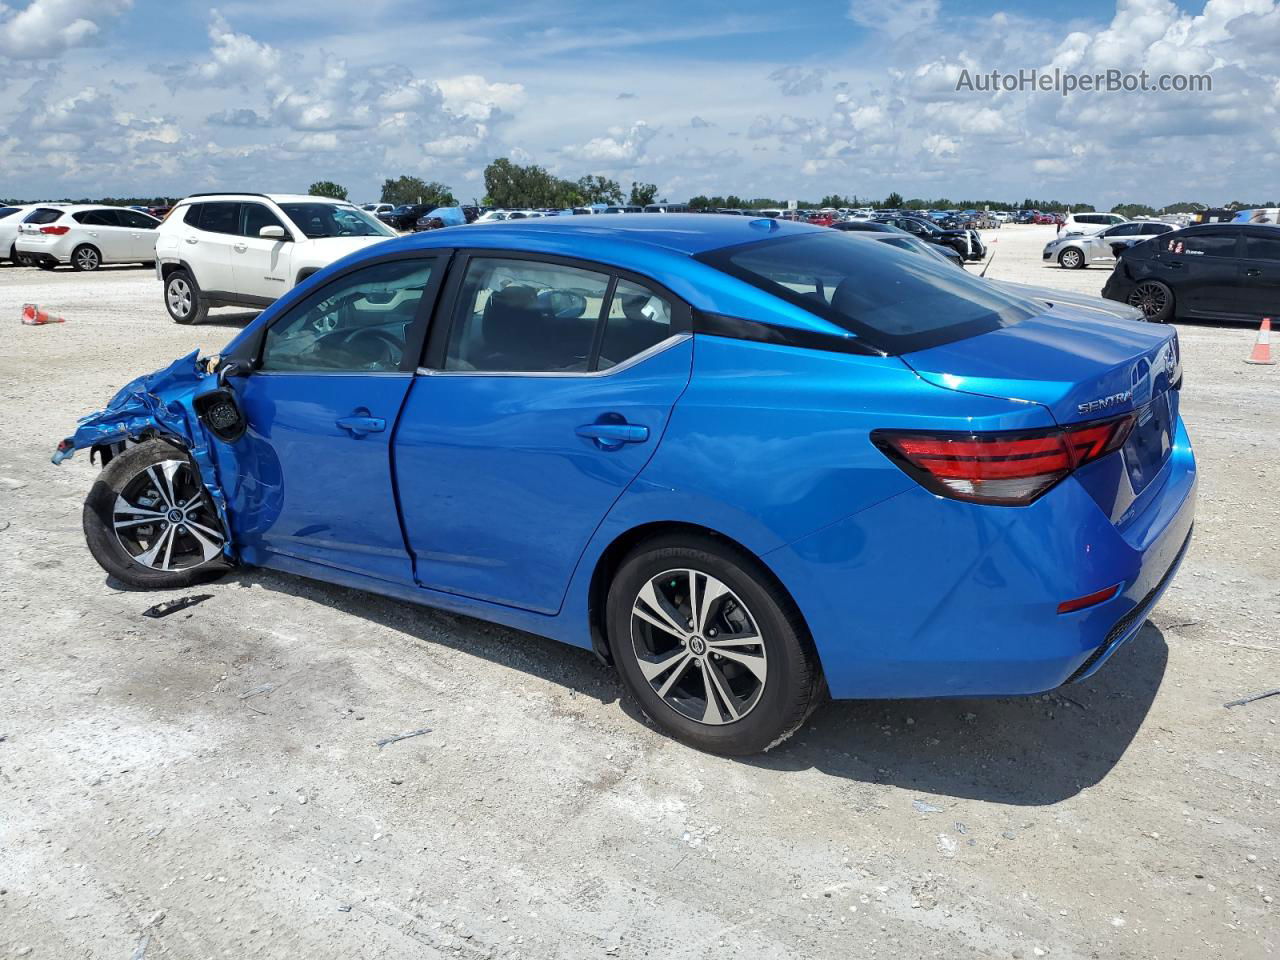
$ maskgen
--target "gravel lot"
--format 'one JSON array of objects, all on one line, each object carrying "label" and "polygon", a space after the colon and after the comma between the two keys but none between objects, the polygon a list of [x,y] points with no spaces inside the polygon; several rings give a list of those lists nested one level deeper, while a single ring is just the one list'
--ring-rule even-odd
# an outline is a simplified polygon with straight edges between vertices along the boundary
[{"label": "gravel lot", "polygon": [[[1280,567],[1275,542],[1280,501],[1280,368],[1244,365],[1255,330],[1226,325],[1180,325],[1186,372],[1183,411],[1198,452],[1202,478],[1196,539],[1180,576],[1141,634],[1090,682],[1039,698],[828,704],[782,749],[745,763],[701,755],[661,737],[624,710],[616,681],[585,652],[469,620],[274,573],[243,570],[207,588],[213,599],[166,620],[140,616],[166,595],[132,592],[108,583],[83,546],[79,510],[95,471],[84,454],[58,469],[48,462],[55,443],[124,382],[196,347],[213,353],[252,315],[225,309],[196,329],[171,324],[150,270],[106,268],[94,276],[0,266],[0,690],[0,958],[378,957],[565,958],[1265,957],[1280,943],[1279,696],[1227,711],[1223,702],[1280,685]],[[1097,293],[1108,271],[1043,267],[1038,254],[1053,228],[1011,226],[993,233],[991,276]],[[66,316],[65,326],[19,327],[25,300]],[[378,739],[426,727],[432,732],[378,748]]]}]

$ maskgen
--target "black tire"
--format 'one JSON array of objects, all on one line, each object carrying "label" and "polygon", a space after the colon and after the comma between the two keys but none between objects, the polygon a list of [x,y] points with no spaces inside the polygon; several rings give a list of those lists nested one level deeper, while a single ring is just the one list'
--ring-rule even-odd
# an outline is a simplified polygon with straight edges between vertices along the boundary
[{"label": "black tire", "polygon": [[90,244],[81,244],[72,251],[71,262],[74,269],[81,272],[92,272],[97,270],[101,265],[102,260],[100,251]]},{"label": "black tire", "polygon": [[[754,558],[708,537],[673,535],[642,543],[623,559],[610,585],[606,610],[608,639],[613,660],[629,696],[663,732],[694,748],[722,755],[749,755],[770,749],[793,733],[820,702],[825,689],[820,667],[803,619],[789,596]],[[721,601],[716,618],[735,615],[754,625],[760,644],[747,648],[767,666],[762,682],[753,671],[721,659],[712,648],[714,643],[696,635],[680,642],[673,632],[650,628],[632,614],[643,588],[690,571],[702,577],[702,597],[711,576],[732,592]],[[692,658],[695,653],[703,660],[716,657],[719,683],[728,683],[729,671],[735,671],[733,683],[756,691],[740,717],[732,719],[724,697],[716,697],[716,718],[711,724],[695,718],[704,702],[711,711],[705,665]],[[673,650],[653,653],[650,664],[669,656],[690,657],[688,668],[678,666],[654,679],[655,683],[683,674],[669,698],[684,698],[683,710],[661,695],[641,670],[639,648],[650,652],[647,638],[662,637]],[[680,692],[686,685],[704,690],[704,701]],[[704,627],[712,622],[712,601],[705,608]],[[672,607],[680,617],[691,612]],[[717,636],[713,626],[706,638]]]},{"label": "black tire", "polygon": [[1149,322],[1165,323],[1173,318],[1175,309],[1175,299],[1173,291],[1164,283],[1154,280],[1142,280],[1137,283],[1128,298],[1127,302],[1141,310]]},{"label": "black tire", "polygon": [[1058,257],[1058,262],[1061,267],[1067,269],[1082,269],[1088,266],[1086,259],[1082,251],[1069,247],[1061,251]]},{"label": "black tire", "polygon": [[186,325],[196,324],[203,321],[207,315],[209,307],[200,294],[199,289],[190,273],[184,269],[176,269],[165,278],[164,300],[166,309],[175,323]]},{"label": "black tire", "polygon": [[40,269],[47,271],[53,271],[58,265],[56,261],[48,260],[41,260],[36,262]]},{"label": "black tire", "polygon": [[19,256],[16,250],[16,244],[12,244],[8,254],[8,259],[13,266],[16,266],[20,265]]},{"label": "black tire", "polygon": [[[168,534],[176,548],[161,558],[173,561],[174,569],[157,569],[140,562],[125,547],[121,537],[131,535],[145,547],[164,540],[165,532],[155,527],[129,526],[129,534],[116,534],[115,517],[142,511],[121,510],[118,505],[121,496],[147,485],[159,490],[158,484],[151,483],[150,467],[164,476],[163,465],[167,462],[181,462],[189,473],[179,472],[174,479],[174,498],[204,495],[199,512],[193,511],[189,517],[202,524],[214,523],[221,529],[207,491],[198,480],[198,472],[183,449],[158,438],[129,448],[110,461],[97,478],[85,501],[82,520],[87,545],[93,557],[108,574],[131,586],[147,589],[167,589],[182,588],[213,579],[223,574],[231,565],[220,553],[184,567],[178,567],[183,552],[204,556],[198,541],[189,533],[181,538],[176,531]],[[157,504],[163,510],[164,495],[158,498]]]}]

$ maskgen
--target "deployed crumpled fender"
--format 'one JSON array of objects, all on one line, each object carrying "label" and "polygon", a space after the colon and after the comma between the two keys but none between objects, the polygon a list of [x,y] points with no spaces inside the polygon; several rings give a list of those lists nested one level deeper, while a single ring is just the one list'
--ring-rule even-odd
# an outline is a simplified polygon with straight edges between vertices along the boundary
[{"label": "deployed crumpled fender", "polygon": [[[71,458],[77,449],[109,446],[129,439],[136,442],[158,436],[171,440],[188,451],[215,505],[225,530],[231,530],[223,491],[211,451],[208,431],[194,410],[193,402],[196,397],[217,388],[216,378],[205,372],[196,350],[164,368],[131,381],[114,396],[105,409],[81,418],[74,434],[60,442],[52,458],[54,465]],[[234,556],[229,535],[223,550],[228,557]]]}]

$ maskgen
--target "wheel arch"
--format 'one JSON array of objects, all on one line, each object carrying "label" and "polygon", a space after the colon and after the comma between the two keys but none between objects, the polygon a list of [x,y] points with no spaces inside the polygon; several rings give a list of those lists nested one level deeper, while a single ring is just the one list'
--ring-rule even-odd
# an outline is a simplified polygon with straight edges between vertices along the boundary
[{"label": "wheel arch", "polygon": [[789,600],[804,624],[805,640],[813,649],[812,637],[803,613],[792,592],[763,557],[736,539],[710,527],[687,521],[659,520],[646,522],[630,528],[616,536],[596,558],[587,589],[587,615],[592,651],[606,664],[612,664],[606,637],[607,594],[614,575],[624,558],[639,545],[661,537],[682,534],[715,541],[740,553],[755,564]]},{"label": "wheel arch", "polygon": [[101,250],[96,244],[88,241],[81,241],[74,246],[70,255],[69,262],[74,264],[76,252],[83,248],[87,247],[94,250],[98,257],[100,266],[106,263]]}]

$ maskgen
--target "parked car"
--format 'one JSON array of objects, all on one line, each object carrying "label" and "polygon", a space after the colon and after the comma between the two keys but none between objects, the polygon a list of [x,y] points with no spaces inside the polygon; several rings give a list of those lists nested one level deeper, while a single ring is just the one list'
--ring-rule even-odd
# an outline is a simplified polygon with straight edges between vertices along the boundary
[{"label": "parked car", "polygon": [[941,245],[924,241],[915,235],[889,223],[873,220],[846,220],[832,224],[832,229],[842,232],[850,232],[871,235],[877,239],[886,239],[891,241],[893,245],[918,252],[918,248],[924,248],[956,266],[964,267],[964,259],[956,249],[950,245]]},{"label": "parked car", "polygon": [[317,271],[352,252],[395,236],[394,231],[365,211],[348,202],[316,196],[216,193],[195,194],[179,202],[159,229],[155,249],[158,277],[163,281],[165,306],[174,322],[188,324],[200,322],[213,306],[265,307]]},{"label": "parked car", "polygon": [[468,222],[467,217],[462,208],[457,206],[437,207],[425,213],[414,223],[413,228],[415,232],[432,229],[438,229],[448,226],[464,225]]},{"label": "parked car", "polygon": [[1076,213],[1061,219],[1061,234],[1081,234],[1085,235],[1097,233],[1107,228],[1128,222],[1127,218],[1115,213]]},{"label": "parked car", "polygon": [[1053,225],[1059,223],[1054,214],[1048,213],[1036,213],[1031,222],[1038,225]]},{"label": "parked car", "polygon": [[1272,207],[1268,208],[1254,208],[1237,211],[1231,222],[1241,223],[1270,224],[1280,224],[1280,208]]},{"label": "parked car", "polygon": [[965,228],[946,229],[923,217],[900,215],[877,218],[880,222],[889,223],[928,242],[951,247],[966,260],[981,260],[985,258],[986,248],[977,230]]},{"label": "parked car", "polygon": [[691,212],[687,203],[673,203],[661,202],[643,206],[643,212],[648,213],[684,213]]},{"label": "parked car", "polygon": [[643,207],[636,205],[613,205],[605,208],[603,212],[612,214],[617,213],[639,213],[643,212]]},{"label": "parked car", "polygon": [[1193,226],[1168,233],[1122,251],[1102,291],[1104,297],[1137,306],[1152,321],[1165,322],[1175,318],[1234,319],[1256,322],[1265,316],[1274,316],[1280,300],[1280,226],[1218,223]]},{"label": "parked car", "polygon": [[436,207],[431,204],[405,204],[395,207],[390,211],[377,215],[379,220],[397,231],[411,231],[419,218]]},{"label": "parked car", "polygon": [[1133,221],[1105,228],[1099,232],[1091,234],[1063,233],[1047,244],[1042,252],[1042,259],[1046,261],[1056,260],[1060,266],[1069,269],[1082,269],[1093,263],[1112,263],[1116,258],[1118,250],[1173,230],[1173,226],[1155,221]]},{"label": "parked car", "polygon": [[358,252],[280,299],[224,347],[213,373],[194,353],[128,385],[59,444],[56,461],[88,448],[107,464],[85,500],[84,529],[94,559],[124,585],[173,590],[223,574],[232,563],[268,567],[462,613],[594,650],[618,670],[627,693],[662,730],[702,750],[739,755],[773,747],[801,725],[821,699],[1031,694],[1089,677],[1139,629],[1176,572],[1192,529],[1197,471],[1178,412],[1181,371],[1175,330],[1058,308],[1012,294],[940,262],[853,234],[782,221],[762,232],[757,218],[670,217],[568,218],[419,234]]},{"label": "parked car", "polygon": [[386,203],[366,203],[361,205],[361,209],[372,214],[377,217],[381,217],[382,215],[391,213],[395,208],[394,204]]},{"label": "parked car", "polygon": [[26,215],[32,209],[31,205],[0,206],[0,260],[6,259],[15,265],[19,265],[19,258],[16,248],[16,242],[19,225]]},{"label": "parked car", "polygon": [[77,271],[94,271],[104,264],[150,264],[156,260],[155,246],[160,222],[146,214],[129,208],[94,205],[76,205],[54,206],[42,205],[33,208],[20,222],[14,248],[19,258],[49,270],[68,263]]}]

